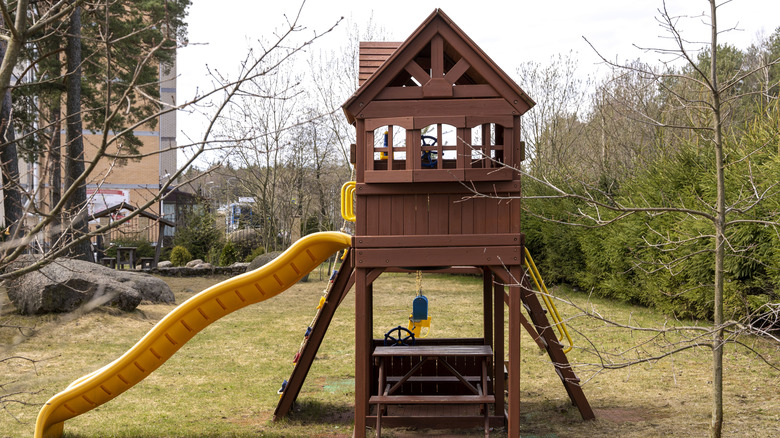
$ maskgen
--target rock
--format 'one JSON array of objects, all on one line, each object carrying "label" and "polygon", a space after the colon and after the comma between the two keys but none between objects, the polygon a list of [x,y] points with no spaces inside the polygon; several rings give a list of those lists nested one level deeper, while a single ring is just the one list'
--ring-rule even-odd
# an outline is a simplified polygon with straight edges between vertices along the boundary
[{"label": "rock", "polygon": [[258,256],[251,262],[247,268],[247,271],[251,271],[263,266],[278,257],[282,252],[277,251],[275,252],[270,252],[262,254]]},{"label": "rock", "polygon": [[202,262],[192,266],[190,266],[188,262],[187,268],[188,267],[190,267],[198,269],[212,269],[215,267],[210,263],[200,261]]},{"label": "rock", "polygon": [[130,287],[138,292],[143,300],[154,303],[175,304],[175,297],[171,289],[165,281],[148,274],[142,272],[124,271],[120,271],[108,269],[110,273],[115,273],[116,279],[121,282],[130,283]]},{"label": "rock", "polygon": [[205,262],[201,259],[195,259],[190,261],[184,266],[187,267],[195,267],[199,265],[204,263]]},{"label": "rock", "polygon": [[[9,298],[22,314],[38,314],[74,311],[82,306],[89,309],[106,304],[115,306],[125,311],[133,311],[142,300],[157,302],[171,303],[175,301],[173,293],[164,281],[144,273],[116,270],[85,261],[60,258],[38,270],[4,282]],[[6,268],[6,271],[19,269],[34,262],[36,258],[28,255],[21,257]]]},{"label": "rock", "polygon": [[235,262],[231,265],[229,266],[232,268],[242,268],[246,269],[250,264],[251,263],[243,262]]},{"label": "rock", "polygon": [[172,262],[168,261],[160,261],[162,262],[158,262],[157,267],[160,268],[168,268],[173,267],[173,266]]},{"label": "rock", "polygon": [[173,267],[152,269],[150,272],[156,275],[178,277],[204,276],[221,275],[233,276],[242,274],[246,272],[246,267],[239,265],[240,266],[218,267],[212,267],[209,269],[205,269],[181,267]]}]

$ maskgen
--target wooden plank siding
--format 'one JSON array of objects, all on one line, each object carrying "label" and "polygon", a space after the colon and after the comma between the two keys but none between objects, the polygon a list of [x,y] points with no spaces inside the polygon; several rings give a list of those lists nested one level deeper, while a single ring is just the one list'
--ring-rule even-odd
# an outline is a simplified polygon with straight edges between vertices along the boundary
[{"label": "wooden plank siding", "polygon": [[[520,218],[519,211],[520,203],[519,199],[464,198],[463,195],[447,193],[367,195],[358,197],[358,211],[363,213],[364,220],[357,222],[356,236],[403,236],[450,235],[499,235],[516,234],[520,232]],[[497,193],[498,197],[511,197],[513,193]]]},{"label": "wooden plank siding", "polygon": [[381,65],[389,58],[402,43],[400,42],[359,42],[359,69],[358,86],[362,86],[365,81],[378,70]]}]

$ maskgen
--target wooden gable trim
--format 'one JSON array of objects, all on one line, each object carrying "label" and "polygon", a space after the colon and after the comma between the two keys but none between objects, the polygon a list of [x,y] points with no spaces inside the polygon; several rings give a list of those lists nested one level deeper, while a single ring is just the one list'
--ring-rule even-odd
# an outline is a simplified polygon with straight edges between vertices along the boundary
[{"label": "wooden gable trim", "polygon": [[[478,84],[474,85],[459,85],[452,88],[453,93],[451,97],[458,98],[486,98],[501,97],[497,91],[488,84]],[[398,100],[423,99],[423,87],[385,87],[374,99],[374,101],[387,100]]]},{"label": "wooden gable trim", "polygon": [[[366,105],[386,86],[400,73],[405,70],[407,65],[428,43],[436,33],[436,28],[425,26],[435,17],[436,11],[431,15],[391,56],[355,93],[342,107],[349,122],[354,123],[356,115]],[[382,77],[385,81],[379,81]]]},{"label": "wooden gable trim", "polygon": [[459,37],[452,28],[442,27],[441,32],[455,48],[460,52],[461,56],[465,59],[483,75],[489,84],[493,86],[499,94],[506,98],[509,102],[516,110],[518,115],[521,115],[530,109],[536,102],[531,101],[530,103],[524,98],[525,94],[514,83],[497,65],[488,59],[486,60],[487,55],[476,52],[469,42]]},{"label": "wooden gable trim", "polygon": [[[456,92],[444,90],[445,84],[457,81],[470,67],[474,67],[499,94],[508,101],[516,115],[523,114],[536,103],[501,69],[440,9],[436,9],[366,81],[342,107],[351,124],[363,108],[378,97],[389,84],[402,72],[406,72],[419,82],[430,76],[416,63],[409,65],[419,52],[430,43],[434,53],[439,53],[434,49],[446,41],[461,54],[461,60],[466,59],[464,63],[458,62],[450,71],[446,77],[443,73],[443,59],[435,55],[431,60],[431,68],[435,76],[421,85],[429,84],[429,90],[422,90],[423,97],[455,97]],[[417,91],[403,91],[401,95],[417,98]],[[441,77],[436,76],[437,72],[441,72]]]},{"label": "wooden gable trim", "polygon": [[[121,202],[93,214],[88,217],[89,221],[95,220],[104,217],[121,210],[127,210],[134,213],[139,208],[131,204],[125,202]],[[145,210],[141,210],[138,214],[151,220],[158,221],[163,224],[171,227],[175,227],[175,223],[160,216],[155,215]]]},{"label": "wooden gable trim", "polygon": [[479,99],[457,100],[453,99],[401,101],[374,101],[365,106],[358,114],[358,118],[362,119],[377,118],[385,118],[405,116],[415,117],[420,116],[429,116],[433,114],[441,116],[459,116],[470,113],[480,114],[484,116],[496,116],[512,114],[513,108],[504,98],[495,98],[491,99]]}]

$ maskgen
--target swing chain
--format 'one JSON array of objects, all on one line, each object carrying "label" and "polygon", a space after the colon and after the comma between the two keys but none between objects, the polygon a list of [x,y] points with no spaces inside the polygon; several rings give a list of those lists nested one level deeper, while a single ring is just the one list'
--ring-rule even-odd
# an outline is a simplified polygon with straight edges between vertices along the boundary
[{"label": "swing chain", "polygon": [[422,296],[422,271],[417,269],[416,274],[416,275],[417,297]]}]

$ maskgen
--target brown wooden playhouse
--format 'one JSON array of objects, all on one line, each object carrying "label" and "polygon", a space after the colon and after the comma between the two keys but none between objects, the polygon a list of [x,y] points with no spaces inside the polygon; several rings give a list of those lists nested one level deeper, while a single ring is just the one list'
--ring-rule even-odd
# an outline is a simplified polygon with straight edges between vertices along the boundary
[{"label": "brown wooden playhouse", "polygon": [[[490,427],[507,426],[509,437],[519,437],[520,413],[520,334],[524,327],[548,354],[572,402],[577,406],[584,420],[594,416],[540,302],[530,287],[523,268],[524,236],[521,232],[520,174],[512,169],[521,167],[525,148],[520,139],[520,117],[535,104],[449,17],[437,8],[404,43],[360,43],[360,87],[343,106],[347,119],[355,126],[357,138],[353,156],[356,172],[356,220],[353,246],[337,276],[275,412],[275,418],[283,418],[292,406],[338,304],[353,284],[356,292],[355,329],[355,437],[365,436],[367,426],[374,427],[378,436],[382,426],[449,428],[483,426],[487,436]],[[377,292],[372,283],[386,270],[430,270],[445,267],[467,267],[483,276],[484,337],[473,339],[418,339],[413,347],[384,347],[382,339],[373,339],[372,299]],[[509,319],[508,333],[504,332],[504,320]],[[521,313],[525,307],[530,323]],[[508,351],[503,347],[508,336]]]}]

